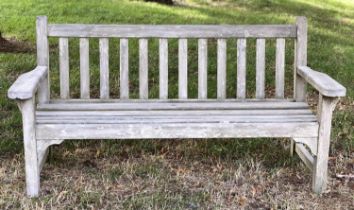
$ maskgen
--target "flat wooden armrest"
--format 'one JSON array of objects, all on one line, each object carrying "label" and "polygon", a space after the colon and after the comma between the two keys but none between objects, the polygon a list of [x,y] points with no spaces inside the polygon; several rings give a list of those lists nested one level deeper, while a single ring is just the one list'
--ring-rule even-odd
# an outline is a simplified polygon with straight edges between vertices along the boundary
[{"label": "flat wooden armrest", "polygon": [[11,99],[15,99],[24,100],[32,98],[36,92],[38,87],[41,80],[47,73],[47,67],[45,66],[37,66],[35,69],[29,72],[23,74],[19,76],[17,80],[11,86],[8,91],[8,97]]},{"label": "flat wooden armrest", "polygon": [[346,88],[344,87],[336,81],[326,74],[313,70],[310,67],[306,66],[298,66],[297,71],[297,73],[316,89],[320,93],[324,96],[331,97],[341,97],[346,95]]}]

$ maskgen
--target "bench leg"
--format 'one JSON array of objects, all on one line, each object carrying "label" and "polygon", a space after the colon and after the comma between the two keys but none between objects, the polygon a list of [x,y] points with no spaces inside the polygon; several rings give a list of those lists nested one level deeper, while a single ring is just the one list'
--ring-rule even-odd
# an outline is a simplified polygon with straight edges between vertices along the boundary
[{"label": "bench leg", "polygon": [[319,118],[319,132],[317,150],[317,154],[315,160],[313,171],[312,190],[318,194],[322,192],[326,189],[327,179],[328,162],[330,143],[330,135],[331,129],[332,113],[338,100],[337,98],[332,98],[321,96],[320,97],[318,110]]},{"label": "bench leg", "polygon": [[25,167],[26,179],[26,183],[27,195],[30,197],[35,197],[39,195],[40,182],[39,169],[38,159],[37,152],[37,145],[35,131],[35,120],[34,99],[30,99],[23,101],[18,101],[18,105],[22,113],[23,132],[24,148]]},{"label": "bench leg", "polygon": [[293,157],[295,149],[295,145],[296,143],[294,139],[291,139],[290,142],[290,156]]}]

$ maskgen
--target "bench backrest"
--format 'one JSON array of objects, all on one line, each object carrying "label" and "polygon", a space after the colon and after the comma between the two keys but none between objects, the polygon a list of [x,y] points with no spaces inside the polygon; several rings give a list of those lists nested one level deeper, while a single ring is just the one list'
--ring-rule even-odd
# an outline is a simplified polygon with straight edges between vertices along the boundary
[{"label": "bench backrest", "polygon": [[[148,71],[148,42],[150,38],[159,38],[159,99],[168,99],[168,39],[178,39],[178,80],[178,99],[188,99],[188,39],[198,39],[198,99],[207,99],[208,39],[217,39],[217,69],[216,73],[217,83],[217,98],[221,100],[226,98],[227,47],[226,40],[230,38],[237,39],[237,46],[230,46],[237,48],[237,76],[235,97],[241,99],[246,98],[246,54],[247,38],[256,38],[256,99],[265,99],[265,43],[267,38],[276,39],[275,86],[275,98],[284,98],[285,38],[291,38],[295,39],[295,66],[306,65],[307,31],[306,18],[298,17],[295,25],[98,25],[76,24],[48,24],[45,16],[37,17],[37,55],[38,65],[49,65],[49,54],[48,37],[59,37],[59,43],[60,98],[69,99],[69,66],[68,39],[74,37],[80,39],[80,97],[84,99],[90,98],[89,54],[89,38],[99,38],[100,68],[100,99],[110,99],[109,72],[109,38],[120,38],[120,47],[119,51],[120,59],[119,79],[120,99],[129,99],[129,38],[139,39],[139,98],[148,99],[149,84]],[[40,86],[39,101],[43,103],[49,100],[49,78]],[[304,90],[296,87],[302,84],[294,70],[294,98],[301,99]]]}]

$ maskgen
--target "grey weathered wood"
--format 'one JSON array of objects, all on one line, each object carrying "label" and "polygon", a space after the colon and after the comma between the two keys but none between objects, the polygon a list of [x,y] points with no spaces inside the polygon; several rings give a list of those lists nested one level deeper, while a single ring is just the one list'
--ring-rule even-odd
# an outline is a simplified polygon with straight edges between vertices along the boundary
[{"label": "grey weathered wood", "polygon": [[69,77],[69,52],[68,39],[66,38],[59,38],[59,56],[60,84],[60,98],[65,99],[70,98],[70,94],[69,83],[70,82]]},{"label": "grey weathered wood", "polygon": [[295,146],[295,150],[297,154],[298,154],[300,158],[308,168],[312,171],[314,166],[314,158],[307,150],[304,146],[300,144],[296,144]]},{"label": "grey weathered wood", "polygon": [[180,99],[187,99],[188,97],[188,50],[188,43],[187,39],[179,39],[178,44],[179,44],[178,47],[179,54],[178,55],[178,95]]},{"label": "grey weathered wood", "polygon": [[338,101],[338,98],[334,98],[322,96],[322,101],[320,111],[319,129],[318,134],[318,140],[317,153],[314,166],[312,184],[312,188],[314,192],[319,193],[323,192],[326,188],[327,183],[328,161],[330,143],[331,129],[332,118],[332,114]]},{"label": "grey weathered wood", "polygon": [[206,99],[207,97],[207,66],[208,54],[207,39],[198,39],[198,98],[201,99]]},{"label": "grey weathered wood", "polygon": [[100,25],[78,24],[49,24],[49,36],[62,37],[113,37],[136,38],[157,38],[155,37],[163,38],[232,38],[236,37],[245,38],[261,38],[296,37],[296,29],[295,25]]},{"label": "grey weathered wood", "polygon": [[162,99],[167,99],[168,97],[168,40],[166,39],[159,39],[159,98]]},{"label": "grey weathered wood", "polygon": [[39,169],[38,159],[37,152],[35,124],[36,123],[35,114],[35,100],[36,99],[32,98],[27,100],[22,101],[18,101],[18,104],[22,113],[23,132],[24,152],[25,160],[25,164],[26,182],[27,196],[31,197],[35,197],[39,195],[40,182]]},{"label": "grey weathered wood", "polygon": [[108,38],[100,38],[99,41],[100,61],[100,98],[104,99],[109,98],[109,42]]},{"label": "grey weathered wood", "polygon": [[235,123],[287,123],[296,122],[300,123],[311,122],[316,122],[315,116],[303,115],[283,115],[273,116],[269,115],[265,116],[261,115],[257,116],[227,116],[223,115],[205,116],[200,115],[194,116],[178,115],[180,116],[150,116],[146,115],[142,116],[138,115],[131,115],[125,116],[119,115],[121,116],[92,116],[94,117],[81,116],[77,117],[77,116],[64,117],[60,116],[42,117],[38,117],[37,124],[103,124],[143,124],[147,125],[152,124],[170,124],[197,123],[226,123],[230,124]]},{"label": "grey weathered wood", "polygon": [[311,154],[316,155],[317,153],[317,138],[295,138],[293,139],[294,144],[296,143],[306,145],[309,149],[311,153]]},{"label": "grey weathered wood", "polygon": [[305,80],[298,75],[296,70],[298,66],[306,66],[307,64],[307,21],[306,17],[297,17],[296,21],[297,31],[297,37],[295,43],[295,60],[294,81],[294,98],[298,101],[305,101],[306,97],[306,85]]},{"label": "grey weathered wood", "polygon": [[238,39],[237,42],[237,98],[243,99],[246,98],[246,39]]},{"label": "grey weathered wood", "polygon": [[256,98],[263,99],[261,98],[265,98],[265,39],[257,39],[256,44]]},{"label": "grey weathered wood", "polygon": [[141,99],[147,99],[148,97],[148,40],[146,39],[139,39],[139,95]]},{"label": "grey weathered wood", "polygon": [[44,78],[45,78],[48,72],[48,70],[46,66],[37,66],[35,69],[29,72],[23,74],[19,76],[19,77],[12,85],[9,89],[8,92],[8,97],[11,99],[15,99],[24,100],[28,99],[33,98],[36,92],[38,87],[43,79]]},{"label": "grey weathered wood", "polygon": [[[49,103],[54,104],[83,103],[134,103],[157,103],[155,102],[164,103],[176,102],[180,103],[195,102],[201,103],[208,102],[218,103],[221,100],[211,98],[205,99],[190,98],[186,99],[171,98],[169,99],[153,99],[153,98],[145,100],[143,99],[131,99],[127,100],[115,99],[109,98],[111,99],[74,99],[70,98],[72,99],[64,99],[66,100],[58,99],[51,99]],[[276,102],[295,102],[295,100],[290,98],[291,99],[283,99],[269,98],[261,99],[251,98],[243,99],[231,98],[227,98],[221,101],[223,102]]]},{"label": "grey weathered wood", "polygon": [[261,108],[268,109],[290,109],[294,108],[299,109],[309,108],[308,104],[304,102],[262,102],[244,102],[240,101],[236,102],[205,102],[201,103],[196,101],[194,102],[185,102],[181,103],[177,102],[140,102],[134,101],[136,102],[114,103],[59,103],[43,104],[36,106],[41,110],[174,110],[178,109],[185,110],[219,110],[242,109],[257,109]]},{"label": "grey weathered wood", "polygon": [[162,138],[233,138],[237,137],[242,138],[265,137],[302,137],[317,136],[318,123],[314,122],[300,123],[296,122],[294,123],[194,123],[158,124],[76,124],[72,125],[66,124],[59,124],[55,125],[51,124],[41,124],[36,127],[37,137],[39,139],[117,139],[139,139]]},{"label": "grey weathered wood", "polygon": [[318,120],[319,123],[321,119],[321,114],[322,110],[321,112],[323,100],[323,95],[321,94],[319,94],[319,96],[318,100],[316,113]]},{"label": "grey weathered wood", "polygon": [[38,102],[41,103],[47,103],[50,98],[50,82],[49,77],[50,79],[49,72],[49,48],[48,39],[47,34],[48,36],[47,17],[45,16],[38,16],[36,20],[36,33],[37,55],[37,65],[40,66],[46,66],[48,70],[46,75],[45,76],[41,81],[39,85],[38,94]]},{"label": "grey weathered wood", "polygon": [[46,158],[48,154],[48,150],[49,146],[56,144],[60,144],[65,140],[44,140],[40,141],[41,140],[37,141],[37,154],[38,158],[39,172],[41,171],[45,162]]},{"label": "grey weathered wood", "polygon": [[218,39],[217,42],[217,98],[220,99],[225,99],[226,97],[226,69],[227,53],[226,55],[227,49],[226,40],[224,39]]},{"label": "grey weathered wood", "polygon": [[294,139],[292,139],[294,138],[290,139],[290,157],[293,157],[295,150],[296,143]]},{"label": "grey weathered wood", "polygon": [[310,67],[304,66],[299,66],[297,70],[298,75],[300,75],[303,79],[314,87],[321,95],[329,97],[341,97],[346,95],[346,88],[344,87],[336,81],[326,74],[316,71],[312,70]]},{"label": "grey weathered wood", "polygon": [[[244,116],[249,116],[253,115],[257,116],[262,115],[262,116],[266,115],[308,115],[314,117],[313,113],[307,108],[301,109],[264,109],[261,108],[257,109],[241,109],[219,110],[177,110],[179,109],[173,110],[93,110],[89,111],[79,110],[63,110],[65,111],[57,110],[37,110],[36,115],[42,119],[51,118],[54,116],[60,117],[61,119],[72,118],[72,116],[81,117],[93,118],[97,117],[110,116],[114,117],[119,116],[129,115],[150,116],[179,116],[183,115],[188,116],[199,116],[197,115],[206,116],[212,116],[216,115],[223,116],[231,115]],[[305,143],[311,146],[308,142],[311,140],[296,139],[297,142],[301,143]],[[313,150],[315,148],[311,147],[311,150]],[[316,155],[316,152],[312,153]]]},{"label": "grey weathered wood", "polygon": [[123,99],[128,99],[129,97],[129,46],[128,39],[124,38],[123,38],[121,39],[120,40],[120,98]]},{"label": "grey weathered wood", "polygon": [[275,75],[276,83],[276,89],[275,96],[278,98],[284,98],[284,88],[285,82],[284,84],[285,68],[285,39],[281,38],[280,38],[276,40],[276,77]]},{"label": "grey weathered wood", "polygon": [[80,38],[80,98],[86,99],[90,98],[90,82],[89,63],[89,39],[87,38]]}]

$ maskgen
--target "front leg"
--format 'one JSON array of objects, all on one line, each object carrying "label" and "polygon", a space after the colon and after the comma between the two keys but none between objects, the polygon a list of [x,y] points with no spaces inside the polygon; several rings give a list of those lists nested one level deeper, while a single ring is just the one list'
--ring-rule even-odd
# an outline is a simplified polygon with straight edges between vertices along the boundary
[{"label": "front leg", "polygon": [[319,97],[318,110],[319,129],[317,149],[317,153],[313,170],[313,174],[312,187],[313,191],[318,194],[322,192],[326,189],[327,180],[328,162],[330,143],[331,126],[333,110],[334,110],[336,105],[339,100],[339,98],[328,97],[322,96],[321,93]]},{"label": "front leg", "polygon": [[40,181],[40,173],[38,161],[37,146],[36,136],[35,131],[35,107],[34,100],[35,99],[31,98],[26,100],[18,100],[17,102],[20,109],[22,113],[23,129],[24,156],[25,160],[26,185],[27,193],[28,197],[36,197],[39,195]]}]

